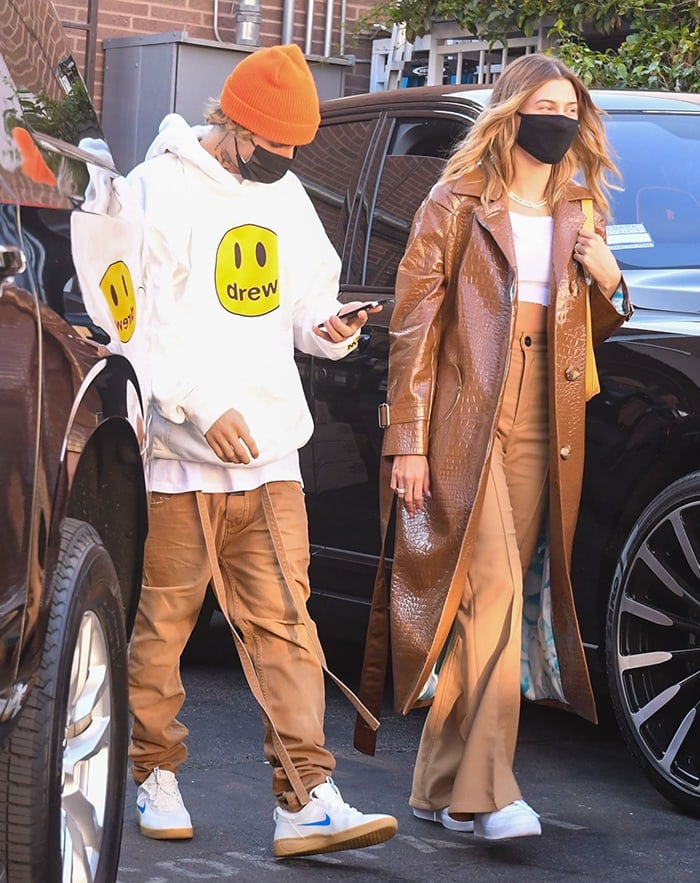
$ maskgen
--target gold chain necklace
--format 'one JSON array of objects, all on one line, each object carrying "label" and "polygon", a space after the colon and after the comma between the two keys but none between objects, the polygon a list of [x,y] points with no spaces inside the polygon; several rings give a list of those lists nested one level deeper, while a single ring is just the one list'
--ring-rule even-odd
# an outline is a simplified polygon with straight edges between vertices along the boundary
[{"label": "gold chain necklace", "polygon": [[539,208],[547,205],[547,200],[546,198],[540,201],[534,202],[526,200],[509,190],[507,192],[510,199],[522,206],[529,208]]}]

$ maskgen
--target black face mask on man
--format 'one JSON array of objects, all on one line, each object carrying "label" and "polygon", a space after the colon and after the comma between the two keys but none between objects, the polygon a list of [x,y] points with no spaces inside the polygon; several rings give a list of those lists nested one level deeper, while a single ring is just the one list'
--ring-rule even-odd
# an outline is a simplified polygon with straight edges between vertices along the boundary
[{"label": "black face mask on man", "polygon": [[516,139],[517,144],[524,150],[540,162],[548,164],[555,164],[561,161],[573,143],[578,130],[578,120],[563,115],[553,114],[524,114],[519,112],[520,124]]},{"label": "black face mask on man", "polygon": [[[267,150],[260,145],[256,145],[248,161],[241,159],[236,139],[236,157],[238,168],[242,178],[262,183],[273,183],[281,179],[291,167],[294,157],[285,157]],[[296,147],[293,152],[296,154]]]}]

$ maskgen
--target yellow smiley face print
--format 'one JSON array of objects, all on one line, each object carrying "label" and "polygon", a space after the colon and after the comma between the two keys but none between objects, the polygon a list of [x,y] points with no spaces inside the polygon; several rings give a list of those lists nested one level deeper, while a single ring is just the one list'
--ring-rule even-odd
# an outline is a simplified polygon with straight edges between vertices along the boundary
[{"label": "yellow smiley face print", "polygon": [[280,303],[278,242],[275,232],[260,226],[251,224],[232,228],[224,234],[217,248],[215,270],[215,282],[217,295],[221,304],[228,312],[242,316],[262,316],[278,308]]},{"label": "yellow smiley face print", "polygon": [[100,282],[100,288],[106,300],[115,323],[120,342],[127,343],[133,335],[136,321],[136,302],[133,281],[129,268],[123,261],[119,260],[109,265]]}]

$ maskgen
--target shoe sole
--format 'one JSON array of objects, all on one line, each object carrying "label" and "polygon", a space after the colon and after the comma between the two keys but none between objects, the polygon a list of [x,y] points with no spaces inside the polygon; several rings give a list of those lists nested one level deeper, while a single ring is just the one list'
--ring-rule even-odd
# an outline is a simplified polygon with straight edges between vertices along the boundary
[{"label": "shoe sole", "polygon": [[319,834],[301,838],[287,838],[275,840],[273,844],[273,852],[276,857],[294,857],[367,847],[379,844],[386,841],[396,834],[399,825],[395,819],[387,819],[380,823],[374,822],[331,835],[325,835]]},{"label": "shoe sole", "polygon": [[540,836],[542,832],[540,826],[530,828],[511,833],[502,833],[488,834],[481,829],[478,825],[475,825],[474,832],[475,837],[490,841],[500,841],[532,836]]},{"label": "shoe sole", "polygon": [[451,819],[450,817],[445,821],[438,817],[436,818],[435,813],[432,811],[413,808],[413,813],[416,818],[427,821],[439,824],[445,829],[463,833],[473,833],[474,827],[473,822]]},{"label": "shoe sole", "polygon": [[137,819],[141,833],[145,836],[151,839],[164,840],[179,840],[190,839],[194,836],[192,827],[186,828],[151,828],[142,824],[141,816],[137,808]]}]

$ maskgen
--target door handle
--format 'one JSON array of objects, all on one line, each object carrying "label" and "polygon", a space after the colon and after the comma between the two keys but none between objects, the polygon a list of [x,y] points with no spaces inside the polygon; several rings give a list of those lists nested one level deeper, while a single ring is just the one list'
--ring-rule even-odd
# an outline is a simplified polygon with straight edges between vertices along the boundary
[{"label": "door handle", "polygon": [[18,246],[12,246],[0,245],[0,279],[4,281],[9,281],[15,276],[23,273],[26,268],[26,260],[23,252]]}]

